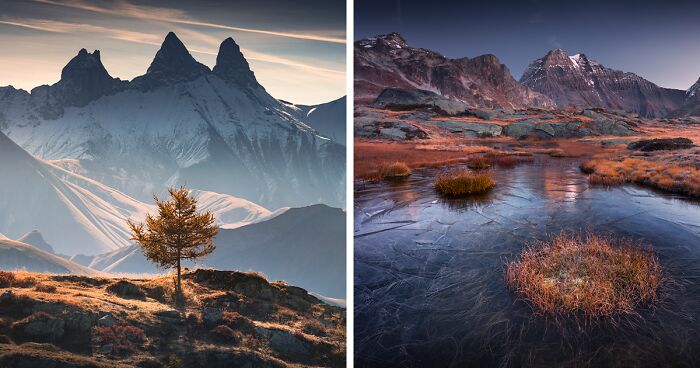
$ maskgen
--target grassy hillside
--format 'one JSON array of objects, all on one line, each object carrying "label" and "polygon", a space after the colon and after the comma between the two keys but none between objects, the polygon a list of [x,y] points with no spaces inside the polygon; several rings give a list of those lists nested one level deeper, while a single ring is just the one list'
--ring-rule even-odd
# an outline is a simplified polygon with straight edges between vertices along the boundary
[{"label": "grassy hillside", "polygon": [[86,276],[0,272],[0,366],[51,367],[266,367],[345,366],[345,310],[325,304],[302,289],[277,282],[269,282],[259,274],[198,269],[186,272],[183,277],[186,305],[176,310],[173,300],[173,277],[167,276],[145,279],[121,279]]}]

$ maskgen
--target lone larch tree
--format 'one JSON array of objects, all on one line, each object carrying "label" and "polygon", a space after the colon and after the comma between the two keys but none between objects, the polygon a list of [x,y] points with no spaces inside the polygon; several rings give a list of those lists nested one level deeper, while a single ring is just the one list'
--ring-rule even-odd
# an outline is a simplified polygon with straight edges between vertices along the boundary
[{"label": "lone larch tree", "polygon": [[181,301],[182,294],[181,279],[181,263],[185,260],[194,260],[212,253],[215,248],[213,241],[218,232],[213,213],[208,211],[199,212],[197,208],[197,201],[186,187],[176,188],[170,187],[168,191],[170,198],[166,200],[161,200],[154,194],[154,199],[158,209],[157,215],[148,214],[144,223],[135,223],[130,220],[127,221],[132,233],[132,239],[140,244],[146,258],[164,268],[176,268],[177,274],[176,292],[177,300]]}]

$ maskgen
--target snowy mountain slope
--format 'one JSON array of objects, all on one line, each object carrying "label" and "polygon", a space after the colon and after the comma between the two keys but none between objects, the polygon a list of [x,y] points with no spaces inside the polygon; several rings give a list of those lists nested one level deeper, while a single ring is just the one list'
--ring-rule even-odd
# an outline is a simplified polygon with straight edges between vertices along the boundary
[{"label": "snowy mountain slope", "polygon": [[[25,240],[41,238],[40,240],[53,246],[56,252],[67,254],[97,254],[133,245],[125,219],[142,220],[147,213],[154,213],[155,206],[141,202],[103,184],[50,163],[34,158],[0,132],[0,172],[11,173],[0,180],[0,231],[9,237],[18,238],[23,235]],[[198,199],[200,208],[213,211],[221,228],[231,229],[272,218],[284,212],[286,208],[272,212],[249,201],[212,192],[193,191],[194,196]]]},{"label": "snowy mountain slope", "polygon": [[[140,200],[148,200],[154,192],[162,194],[166,186],[185,184],[192,188],[232,195],[272,208],[322,203],[344,206],[345,148],[316,132],[296,116],[296,111],[274,99],[258,83],[235,42],[229,38],[223,42],[213,71],[195,61],[172,32],[166,38],[146,74],[129,82],[115,82],[117,86],[90,92],[94,98],[83,106],[64,104],[49,115],[42,112],[48,108],[34,94],[8,87],[0,88],[0,130],[32,154],[44,160],[78,160],[83,174]],[[53,97],[66,89],[48,86]],[[73,83],[74,88],[85,89],[81,84]]]},{"label": "snowy mountain slope", "polygon": [[684,91],[662,88],[634,74],[608,68],[589,58],[584,54],[569,55],[561,49],[554,49],[542,58],[536,60],[530,64],[521,77],[520,82],[529,87],[552,98],[560,108],[573,107],[598,107],[635,112],[647,117],[661,117],[678,108],[683,101],[685,95]]},{"label": "snowy mountain slope", "polygon": [[32,230],[38,229],[59,253],[73,254],[79,252],[95,254],[128,245],[128,230],[123,219],[128,216],[143,217],[150,207],[95,181],[67,171],[43,161],[36,159],[23,150],[3,134],[0,133],[0,172],[7,173],[0,181],[0,231],[12,238],[17,238]]},{"label": "snowy mountain slope", "polygon": [[32,272],[64,274],[100,275],[101,273],[84,266],[75,263],[30,245],[18,241],[6,240],[0,239],[0,269],[7,270],[20,270]]},{"label": "snowy mountain slope", "polygon": [[336,143],[346,145],[346,110],[347,98],[344,96],[339,99],[322,104],[316,105],[295,105],[282,101],[288,106],[298,111],[298,118],[303,121],[322,135],[331,139]]}]

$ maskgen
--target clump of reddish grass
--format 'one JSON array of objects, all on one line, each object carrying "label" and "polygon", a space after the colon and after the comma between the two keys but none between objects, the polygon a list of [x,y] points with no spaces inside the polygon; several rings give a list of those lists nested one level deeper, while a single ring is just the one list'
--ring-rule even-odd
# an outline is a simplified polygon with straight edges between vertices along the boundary
[{"label": "clump of reddish grass", "polygon": [[630,240],[590,234],[583,236],[561,233],[548,241],[537,243],[523,251],[518,259],[507,263],[506,283],[543,313],[562,314],[572,314],[581,313],[587,316],[606,317],[618,314],[632,314],[638,304],[655,302],[658,298],[658,290],[662,281],[662,270],[657,259],[650,250],[638,247]]},{"label": "clump of reddish grass", "polygon": [[476,156],[468,159],[466,163],[468,168],[474,170],[484,170],[490,168],[491,164],[487,161],[485,157],[481,156]]},{"label": "clump of reddish grass", "polygon": [[464,170],[442,173],[436,179],[434,184],[437,191],[444,195],[451,197],[455,197],[473,194],[483,193],[489,190],[495,186],[495,182],[488,173],[482,172],[472,172]]},{"label": "clump of reddish grass", "polygon": [[375,171],[369,173],[362,178],[369,180],[377,181],[382,180],[399,179],[404,178],[410,176],[411,172],[412,172],[408,165],[402,162],[396,161],[396,162],[385,164],[379,164]]},{"label": "clump of reddish grass", "polygon": [[12,286],[15,283],[16,279],[14,273],[5,271],[0,271],[0,288],[8,288]]},{"label": "clump of reddish grass", "polygon": [[602,159],[598,158],[586,161],[580,165],[581,171],[590,175],[589,180],[591,184],[610,185],[619,185],[627,183],[635,183],[648,186],[662,190],[694,196],[700,196],[700,171],[695,167],[688,165],[667,164],[636,158],[625,158],[621,160]]},{"label": "clump of reddish grass", "polygon": [[98,345],[112,345],[114,353],[124,355],[133,353],[139,349],[146,341],[146,338],[144,330],[138,327],[125,324],[117,324],[119,325],[107,326],[95,326],[93,329],[93,337]]}]

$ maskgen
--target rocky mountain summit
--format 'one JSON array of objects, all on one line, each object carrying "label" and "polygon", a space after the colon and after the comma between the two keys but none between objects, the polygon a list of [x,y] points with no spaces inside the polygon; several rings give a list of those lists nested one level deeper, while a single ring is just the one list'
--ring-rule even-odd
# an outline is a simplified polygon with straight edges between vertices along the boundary
[{"label": "rocky mountain summit", "polygon": [[596,107],[638,113],[643,116],[652,118],[665,116],[680,107],[685,97],[684,91],[660,87],[636,74],[607,68],[584,54],[568,55],[563,49],[555,49],[530,64],[520,79],[520,83],[550,97],[559,108],[575,107],[582,108]]},{"label": "rocky mountain summit", "polygon": [[300,114],[298,110],[270,96],[257,81],[238,45],[230,37],[222,42],[213,71],[195,60],[175,34],[171,32],[166,37],[146,73],[129,81],[121,81],[110,76],[102,64],[99,51],[92,53],[82,50],[66,66],[58,83],[33,89],[31,93],[11,87],[0,87],[0,131],[39,159],[72,163],[69,168],[142,201],[150,200],[152,194],[172,185],[186,184],[194,188],[240,197],[271,209],[302,206],[321,203],[344,208],[345,147],[311,126],[327,127],[323,120],[344,121],[345,111],[341,108],[327,109],[328,115]]},{"label": "rocky mountain summit", "polygon": [[374,100],[385,88],[420,89],[434,92],[446,98],[463,102],[473,107],[517,108],[536,107],[547,108],[554,107],[554,103],[547,97],[520,84],[514,79],[505,65],[501,64],[495,55],[483,55],[472,58],[451,59],[431,50],[411,47],[399,33],[392,33],[356,41],[354,45],[355,95],[356,100]]}]

